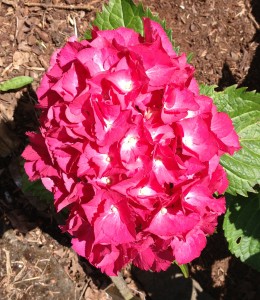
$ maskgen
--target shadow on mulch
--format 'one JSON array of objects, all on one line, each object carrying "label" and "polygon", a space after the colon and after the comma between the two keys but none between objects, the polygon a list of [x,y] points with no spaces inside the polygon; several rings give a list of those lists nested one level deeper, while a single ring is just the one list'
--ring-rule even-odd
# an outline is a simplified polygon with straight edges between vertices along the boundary
[{"label": "shadow on mulch", "polygon": [[[243,86],[248,87],[249,90],[255,90],[258,92],[260,92],[260,45],[258,45],[254,56],[252,61],[247,75],[244,80],[241,84],[240,86]],[[254,37],[254,41],[258,43],[260,43],[260,29],[258,29]],[[260,11],[260,7],[259,5],[259,9]]]},{"label": "shadow on mulch", "polygon": [[[256,271],[232,255],[231,254],[228,249],[228,245],[222,228],[223,222],[223,215],[219,221],[217,233],[208,238],[207,246],[203,251],[201,256],[192,262],[192,277],[196,279],[202,286],[214,299],[229,300],[253,300],[260,299],[260,289],[259,285],[260,279],[260,273]],[[218,266],[214,270],[214,264],[218,261]],[[226,271],[223,266],[223,270],[221,264],[228,266]]]},{"label": "shadow on mulch", "polygon": [[230,69],[228,64],[225,62],[222,68],[222,76],[218,83],[217,91],[221,91],[228,87],[237,83],[237,82]]},{"label": "shadow on mulch", "polygon": [[136,281],[147,294],[146,299],[149,300],[170,300],[174,299],[187,300],[213,300],[213,298],[203,290],[195,280],[191,278],[184,278],[181,273],[180,269],[175,264],[165,271],[162,271],[158,273],[154,272],[144,271],[132,266],[132,274]]},{"label": "shadow on mulch", "polygon": [[241,85],[241,86],[245,86],[249,88],[249,90],[255,90],[260,93],[260,4],[259,0],[252,0],[251,2],[252,12],[257,24],[255,24],[256,30],[253,40],[254,41],[259,44],[256,51],[249,70],[247,75]]},{"label": "shadow on mulch", "polygon": [[[65,224],[65,220],[63,216],[56,213],[54,206],[34,197],[33,195],[24,195],[20,188],[17,186],[10,167],[5,169],[0,177],[0,187],[5,187],[0,189],[0,239],[6,231],[10,229],[17,229],[20,233],[24,235],[30,231],[38,227],[45,233],[49,235],[61,245],[70,248],[71,246],[71,236],[67,233],[62,233],[58,225]],[[95,285],[100,289],[105,289],[111,282],[110,278],[104,274],[98,269],[91,265],[87,260],[82,257],[79,257],[79,263],[85,272],[86,275],[90,277]],[[10,166],[19,164],[15,161],[10,163]],[[7,161],[10,161],[10,157]]]},{"label": "shadow on mulch", "polygon": [[[255,91],[260,92],[260,45],[259,45],[256,50],[255,54],[252,61],[248,72],[246,76],[242,82],[240,83],[238,87],[247,87],[249,92],[250,91]],[[220,91],[221,91],[228,87],[232,85],[237,84],[237,82],[230,69],[228,64],[225,62],[222,68],[222,76],[218,83],[218,88],[215,90]],[[253,41],[254,41],[260,44],[260,30],[258,30],[255,35]]]},{"label": "shadow on mulch", "polygon": [[154,299],[152,300],[166,299],[164,300],[173,299],[179,299],[186,300],[191,299],[192,287],[192,283],[190,279],[185,279],[182,277],[175,277],[176,273],[179,271],[177,266],[173,265],[167,270],[163,272],[158,273],[146,271],[141,270],[133,266],[132,269],[132,274],[134,275],[135,279],[140,285],[144,287],[148,295],[147,300]]},{"label": "shadow on mulch", "polygon": [[[251,3],[252,10],[252,14],[256,22],[255,26],[256,28],[256,32],[251,42],[255,42],[259,44],[257,48],[247,74],[244,79],[239,85],[239,87],[247,87],[249,91],[254,91],[260,92],[260,0],[252,0]],[[222,69],[222,77],[218,83],[218,90],[220,91],[229,86],[236,84],[237,82],[230,69],[228,64],[225,62]]]},{"label": "shadow on mulch", "polygon": [[259,0],[251,0],[252,12],[257,22],[260,24],[260,4]]},{"label": "shadow on mulch", "polygon": [[[53,203],[50,203],[36,197],[28,191],[25,195],[21,189],[21,177],[23,166],[21,158],[21,154],[28,143],[26,132],[31,131],[37,131],[39,126],[38,119],[38,113],[34,106],[37,102],[37,97],[35,91],[29,86],[19,100],[14,113],[14,120],[8,124],[16,133],[19,140],[19,146],[11,152],[9,156],[0,159],[0,239],[6,231],[10,229],[16,229],[24,235],[30,231],[38,227],[45,233],[49,235],[61,245],[70,248],[71,246],[71,236],[67,233],[62,233],[58,225],[64,225],[66,220],[64,215],[56,213]],[[105,289],[111,282],[109,277],[100,272],[100,270],[91,265],[86,259],[79,257],[79,263],[87,275],[90,276],[94,284],[101,289]]]},{"label": "shadow on mulch", "polygon": [[[0,239],[6,231],[10,229],[17,229],[20,233],[24,235],[30,231],[38,227],[45,233],[46,233],[59,243],[59,244],[68,248],[71,248],[71,236],[67,233],[62,233],[59,225],[65,225],[65,219],[63,215],[56,213],[53,203],[52,204],[35,197],[32,195],[24,195],[20,188],[16,184],[16,179],[12,169],[10,171],[10,166],[18,165],[17,160],[9,163],[9,167],[4,170],[0,177],[0,187],[5,187],[0,189]],[[98,269],[91,265],[87,260],[82,257],[78,256],[79,260],[78,261],[84,271],[92,280],[95,285],[100,289],[105,289],[111,282],[110,278],[104,274]]]}]

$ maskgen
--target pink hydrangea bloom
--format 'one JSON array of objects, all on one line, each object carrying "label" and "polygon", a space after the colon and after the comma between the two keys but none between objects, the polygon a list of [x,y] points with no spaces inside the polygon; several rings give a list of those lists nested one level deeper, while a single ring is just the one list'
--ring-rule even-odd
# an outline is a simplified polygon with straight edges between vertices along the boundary
[{"label": "pink hydrangea bloom", "polygon": [[220,156],[226,153],[232,154],[241,147],[230,119],[225,113],[219,113],[210,98],[199,94],[198,86],[194,78],[194,68],[188,64],[185,55],[177,55],[161,26],[148,19],[144,19],[144,37],[130,29],[123,28],[101,31],[94,29],[91,40],[78,42],[74,37],[61,49],[52,56],[50,68],[45,75],[37,92],[41,111],[39,133],[29,133],[30,144],[23,153],[26,172],[31,180],[41,179],[46,188],[53,192],[57,211],[67,206],[71,212],[63,229],[73,235],[72,244],[76,252],[85,257],[94,265],[109,275],[115,275],[125,265],[130,262],[143,269],[157,271],[166,270],[174,260],[181,264],[189,262],[199,256],[206,243],[206,236],[213,233],[219,216],[225,212],[225,200],[222,196],[228,185],[227,177],[219,162]]}]

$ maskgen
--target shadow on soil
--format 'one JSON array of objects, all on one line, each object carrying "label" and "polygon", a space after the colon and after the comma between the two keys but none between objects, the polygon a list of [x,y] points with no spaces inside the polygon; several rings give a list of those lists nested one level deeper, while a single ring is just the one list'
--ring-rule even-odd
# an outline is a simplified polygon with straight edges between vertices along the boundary
[{"label": "shadow on soil", "polygon": [[236,80],[233,75],[230,69],[228,64],[225,62],[222,68],[222,76],[218,83],[217,91],[221,91],[228,87],[229,86],[233,85],[237,83]]},{"label": "shadow on soil", "polygon": [[[258,92],[260,92],[260,45],[258,45],[258,46],[253,59],[249,70],[247,75],[244,80],[241,84],[240,86],[243,86],[248,87],[248,90],[255,90]],[[255,35],[254,40],[255,41],[258,43],[260,43],[260,31],[259,29]]]},{"label": "shadow on soil", "polygon": [[258,0],[252,0],[251,3],[252,10],[252,14],[254,18],[256,21],[255,28],[256,26],[256,32],[254,37],[253,40],[254,41],[259,44],[256,51],[249,70],[247,75],[241,85],[241,86],[245,86],[249,88],[249,90],[255,90],[260,93],[260,1]]},{"label": "shadow on soil", "polygon": [[[220,217],[217,233],[208,238],[207,246],[203,251],[200,257],[192,262],[192,267],[200,266],[192,275],[202,286],[202,288],[208,292],[215,300],[255,300],[260,298],[260,288],[258,283],[260,282],[260,273],[259,273],[240,261],[239,259],[232,255],[228,249],[228,245],[222,229],[223,217]],[[223,266],[222,270],[222,262],[225,266],[225,260],[227,264],[227,271]],[[217,269],[213,265],[217,263]]]},{"label": "shadow on soil", "polygon": [[[251,3],[252,10],[252,14],[256,22],[255,24],[256,32],[251,42],[255,42],[259,44],[257,48],[247,74],[242,83],[240,83],[239,87],[247,87],[249,91],[255,90],[260,93],[260,0],[252,0]],[[237,83],[227,63],[225,62],[222,69],[222,77],[218,83],[218,90],[222,90],[228,86],[233,85]]]},{"label": "shadow on soil", "polygon": [[[0,239],[6,231],[10,229],[17,229],[20,233],[24,234],[38,227],[44,232],[49,235],[61,245],[70,248],[71,246],[71,236],[67,233],[62,233],[59,225],[65,224],[65,219],[64,215],[56,213],[53,203],[35,196],[28,191],[25,195],[21,189],[23,164],[20,158],[21,154],[28,142],[26,136],[26,132],[31,131],[37,131],[38,127],[38,112],[34,109],[37,102],[37,97],[34,90],[29,87],[19,100],[15,110],[13,122],[9,122],[8,126],[14,131],[18,137],[19,142],[19,146],[12,150],[11,154],[5,158],[0,157]],[[79,262],[85,272],[92,280],[98,288],[103,289],[107,287],[111,282],[110,278],[103,274],[84,259],[80,257]]]},{"label": "shadow on soil", "polygon": [[[223,217],[218,227],[218,234],[215,234],[208,239],[207,247],[199,258],[192,263],[204,266],[204,269],[196,272],[193,277],[201,283],[203,288],[212,296],[216,299],[231,300],[251,300],[260,299],[260,289],[259,285],[260,279],[260,274],[235,257],[231,256],[225,278],[225,286],[214,286],[214,283],[212,279],[211,268],[215,261],[224,259],[232,254],[228,250],[227,240],[226,242],[222,228]],[[251,3],[253,17],[256,19],[256,32],[252,41],[253,41],[259,44],[257,48],[249,69],[247,75],[239,86],[240,87],[247,87],[250,91],[255,90],[260,93],[260,11],[260,0],[252,0]],[[218,83],[219,91],[229,86],[237,83],[227,63],[224,63],[222,70],[222,77]],[[216,249],[216,244],[218,248]]]},{"label": "shadow on soil", "polygon": [[145,290],[147,294],[147,300],[162,300],[160,299],[169,300],[175,299],[186,300],[213,300],[213,298],[204,292],[198,284],[198,283],[191,278],[184,278],[181,273],[179,268],[175,265],[172,265],[168,270],[157,273],[147,271],[143,271],[135,267],[132,268],[132,273],[137,283],[139,283],[143,290]]},{"label": "shadow on soil", "polygon": [[247,75],[244,81],[243,82],[243,86],[248,86],[250,90],[255,90],[260,93],[260,1],[258,0],[251,0],[252,14],[256,21],[256,32],[254,37],[253,40],[254,41],[259,44]]}]

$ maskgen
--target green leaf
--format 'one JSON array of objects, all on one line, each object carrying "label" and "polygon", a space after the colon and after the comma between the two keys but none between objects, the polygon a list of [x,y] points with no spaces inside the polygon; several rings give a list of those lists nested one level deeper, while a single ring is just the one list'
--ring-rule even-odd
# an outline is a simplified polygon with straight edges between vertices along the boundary
[{"label": "green leaf", "polygon": [[98,13],[94,22],[94,25],[98,26],[98,28],[102,30],[105,29],[115,29],[119,27],[125,27],[134,29],[138,32],[143,33],[142,21],[141,17],[145,15],[142,5],[135,6],[131,0],[110,0],[108,5],[104,5],[101,13]]},{"label": "green leaf", "polygon": [[[187,62],[190,63],[191,63],[193,57],[193,53],[189,53],[187,56]],[[178,49],[179,49],[179,48],[178,47]]]},{"label": "green leaf", "polygon": [[232,199],[231,203],[225,215],[223,226],[225,236],[227,240],[229,245],[229,249],[236,257],[240,258],[241,261],[246,263],[257,270],[260,271],[260,202],[260,194],[249,194],[250,201],[240,196]]},{"label": "green leaf", "polygon": [[[166,28],[165,21],[160,20],[157,15],[153,15],[149,9],[144,10],[142,4],[135,5],[132,0],[110,0],[108,4],[104,5],[101,13],[97,13],[96,18],[93,24],[101,30],[115,29],[121,27],[131,28],[142,35],[144,35],[144,32],[142,18],[147,17],[161,24],[166,33],[173,45],[174,50],[178,53],[179,51],[179,47],[176,47],[174,42],[172,39],[172,31]],[[86,31],[85,38],[88,39],[92,37],[90,31]]]},{"label": "green leaf", "polygon": [[52,215],[58,223],[59,224],[63,224],[65,223],[67,218],[68,218],[69,212],[67,208],[63,208],[62,210],[57,213],[55,208],[54,205],[54,197],[52,193],[45,188],[41,181],[41,180],[34,181],[30,181],[27,175],[24,171],[24,167],[22,173],[21,171],[22,181],[22,190],[25,196],[29,197],[29,199],[32,197],[36,199],[32,202],[32,198],[30,201],[37,209],[42,210],[46,210],[50,213],[52,214]]},{"label": "green leaf", "polygon": [[201,86],[201,93],[212,97],[219,111],[228,113],[232,120],[237,133],[238,133],[242,149],[234,154],[233,156],[227,155],[222,156],[221,163],[227,173],[229,181],[229,186],[227,193],[234,195],[239,194],[247,197],[247,192],[255,192],[254,187],[255,185],[260,183],[260,93],[251,92],[247,92],[245,88],[236,88],[236,86],[227,87],[223,92],[217,92],[214,90],[215,86]]},{"label": "green leaf", "polygon": [[33,182],[29,180],[27,175],[25,174],[27,173],[23,173],[22,176],[22,190],[25,195],[33,196],[38,198],[40,202],[41,201],[46,201],[44,202],[48,203],[52,204],[54,200],[53,194],[44,187],[41,181],[42,180],[33,181]]},{"label": "green leaf", "polygon": [[34,79],[28,76],[19,76],[3,82],[1,83],[0,84],[0,91],[6,91],[18,89],[23,87],[27,85],[32,83]]}]

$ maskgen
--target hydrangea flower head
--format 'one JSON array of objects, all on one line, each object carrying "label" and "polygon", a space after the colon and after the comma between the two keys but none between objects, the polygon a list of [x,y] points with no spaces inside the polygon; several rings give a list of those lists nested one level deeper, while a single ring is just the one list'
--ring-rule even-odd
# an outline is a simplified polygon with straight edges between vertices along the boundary
[{"label": "hydrangea flower head", "polygon": [[161,26],[150,19],[144,19],[144,37],[130,29],[122,28],[101,31],[95,28],[92,33],[92,39],[81,41],[71,38],[66,45],[52,56],[50,68],[44,76],[37,92],[41,112],[39,133],[29,133],[30,144],[23,153],[26,172],[31,180],[41,179],[45,187],[53,193],[57,210],[67,207],[70,212],[67,222],[63,229],[73,235],[72,244],[77,253],[87,258],[91,263],[109,275],[116,275],[124,265],[131,262],[142,269],[155,271],[166,270],[175,259],[179,264],[187,263],[199,256],[206,243],[206,235],[214,233],[218,216],[225,212],[225,199],[222,195],[228,186],[227,176],[219,163],[220,156],[226,153],[232,154],[240,148],[238,138],[228,114],[218,112],[211,98],[199,94],[198,84],[194,78],[194,68],[188,64],[185,54],[177,55]]}]

